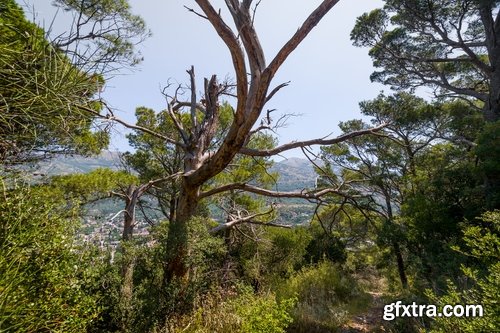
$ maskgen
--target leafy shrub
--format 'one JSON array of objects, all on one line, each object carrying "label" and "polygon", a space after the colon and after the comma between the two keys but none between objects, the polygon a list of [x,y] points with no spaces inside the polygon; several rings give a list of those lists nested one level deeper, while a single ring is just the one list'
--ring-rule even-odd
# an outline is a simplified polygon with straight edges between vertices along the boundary
[{"label": "leafy shrub", "polygon": [[0,331],[21,332],[47,331],[54,332],[83,332],[98,315],[100,311],[97,304],[99,296],[88,292],[95,279],[94,268],[98,263],[74,244],[74,233],[77,225],[73,209],[68,209],[67,204],[58,194],[43,187],[35,188],[20,187],[4,191],[0,206]]},{"label": "leafy shrub", "polygon": [[294,298],[286,299],[278,303],[273,294],[266,294],[261,296],[257,296],[247,292],[241,295],[235,302],[236,308],[236,313],[241,317],[241,332],[256,333],[284,333],[286,328],[292,321],[289,311],[293,306],[295,302]]},{"label": "leafy shrub", "polygon": [[288,299],[295,296],[297,297],[297,301],[296,305],[292,311],[294,321],[292,331],[297,332],[318,332],[335,330],[345,322],[349,314],[355,312],[369,302],[369,298],[358,286],[355,280],[340,268],[341,267],[328,261],[324,261],[315,266],[304,269],[284,282],[282,286],[278,287],[278,295],[280,299]]},{"label": "leafy shrub", "polygon": [[[170,226],[168,233],[177,232],[176,240],[186,237],[187,254],[185,264],[189,271],[187,281],[180,281],[173,279],[166,287],[164,299],[165,301],[165,314],[184,313],[191,311],[197,298],[201,295],[208,292],[213,285],[216,285],[219,271],[226,253],[226,249],[223,239],[212,235],[209,232],[210,225],[204,217],[193,217],[186,225],[186,232],[175,230]],[[175,248],[167,243],[164,250]],[[173,239],[169,234],[168,239]]]},{"label": "leafy shrub", "polygon": [[307,245],[311,239],[306,228],[298,227],[290,229],[274,228],[264,227],[258,228],[254,226],[246,228],[242,227],[239,229],[249,233],[253,230],[258,230],[258,241],[250,240],[245,237],[239,240],[237,244],[233,245],[239,248],[232,252],[234,261],[241,267],[240,277],[250,283],[256,285],[256,289],[263,288],[271,284],[276,280],[280,280],[289,276],[302,267]]},{"label": "leafy shrub", "polygon": [[443,317],[437,318],[433,321],[432,332],[440,333],[453,331],[458,333],[489,332],[495,332],[500,331],[500,211],[488,212],[479,217],[480,224],[475,226],[467,225],[463,230],[466,249],[455,249],[481,262],[480,268],[462,267],[462,271],[472,284],[472,288],[462,289],[450,282],[446,294],[439,296],[429,290],[427,294],[432,302],[442,306],[446,304],[456,305],[475,304],[482,305],[484,310],[484,316],[475,318],[459,317]]},{"label": "leafy shrub", "polygon": [[205,296],[201,298],[195,310],[192,314],[170,320],[170,323],[161,332],[177,333],[177,332],[200,333],[284,333],[288,325],[292,322],[292,318],[289,312],[294,305],[296,299],[292,298],[278,302],[274,294],[270,293],[262,294],[254,294],[251,288],[239,286],[238,290],[222,291],[218,291]]},{"label": "leafy shrub", "polygon": [[[122,242],[113,264],[102,278],[102,284],[106,286],[106,299],[102,302],[106,310],[99,322],[94,328],[95,332],[109,331],[132,332],[149,332],[163,326],[165,321],[175,323],[183,313],[191,313],[198,299],[203,299],[217,283],[218,268],[225,254],[225,248],[222,239],[209,234],[207,223],[203,218],[194,217],[187,226],[187,240],[190,254],[186,260],[186,264],[190,270],[188,281],[172,281],[165,284],[164,275],[164,265],[168,250],[166,244],[170,230],[168,221],[164,221],[151,229],[148,245],[142,240],[133,240],[126,243]],[[123,279],[119,271],[126,259],[133,262],[133,291],[130,299],[124,299],[121,295]]]}]

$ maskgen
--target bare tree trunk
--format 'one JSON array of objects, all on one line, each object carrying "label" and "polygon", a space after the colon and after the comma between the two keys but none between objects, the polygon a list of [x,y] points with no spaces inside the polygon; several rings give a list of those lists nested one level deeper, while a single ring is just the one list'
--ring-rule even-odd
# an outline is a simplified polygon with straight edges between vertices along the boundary
[{"label": "bare tree trunk", "polygon": [[167,240],[167,262],[165,268],[165,279],[167,283],[175,279],[182,281],[187,281],[188,277],[188,268],[186,265],[186,259],[188,252],[188,225],[189,221],[196,213],[199,202],[198,193],[200,188],[196,186],[189,186],[184,180],[177,203],[177,208],[174,219],[170,222]]},{"label": "bare tree trunk", "polygon": [[122,279],[120,307],[121,307],[122,313],[121,312],[122,318],[121,323],[122,327],[122,331],[128,332],[132,321],[133,315],[133,304],[134,281],[133,281],[135,262],[136,264],[136,259],[131,253],[127,253],[126,248],[131,244],[123,244],[122,251],[123,251],[122,274]]},{"label": "bare tree trunk", "polygon": [[399,244],[395,241],[393,241],[392,245],[396,258],[398,271],[400,279],[402,286],[403,290],[408,288],[408,282],[406,274],[404,262],[401,250]]},{"label": "bare tree trunk", "polygon": [[492,74],[492,78],[490,84],[490,89],[489,93],[488,100],[483,107],[484,117],[487,122],[495,122],[500,120],[500,58],[496,62],[495,70]]},{"label": "bare tree trunk", "polygon": [[135,185],[130,185],[124,197],[125,199],[124,225],[123,229],[121,245],[122,249],[122,271],[121,269],[122,281],[120,298],[120,306],[122,310],[122,319],[121,323],[123,331],[128,331],[132,316],[133,307],[132,303],[133,293],[133,278],[135,262],[135,257],[128,247],[132,246],[131,242],[133,234],[133,229],[136,223],[135,215],[136,206],[140,195],[140,191]]},{"label": "bare tree trunk", "polygon": [[133,233],[133,229],[135,225],[135,212],[138,198],[137,194],[137,190],[134,185],[130,185],[127,190],[125,197],[124,225],[122,235],[122,241],[127,241],[132,239]]},{"label": "bare tree trunk", "polygon": [[[491,71],[489,79],[489,89],[488,96],[483,108],[484,119],[490,123],[500,121],[500,17],[497,13],[495,21],[491,14],[495,12],[490,2],[485,1],[480,4],[480,14],[485,29],[486,41],[486,47],[488,54],[488,58],[491,64]],[[500,185],[500,181],[499,178],[492,174],[484,174],[484,181],[485,193],[488,202],[491,196]],[[489,157],[483,156],[483,163]]]},{"label": "bare tree trunk", "polygon": [[168,219],[170,221],[174,221],[176,217],[175,212],[176,214],[177,198],[173,197],[170,200],[170,205]]},{"label": "bare tree trunk", "polygon": [[[400,246],[397,240],[393,237],[392,241],[392,245],[395,256],[399,275],[401,283],[403,289],[408,289],[408,282],[405,269],[405,266]],[[391,196],[385,187],[381,186],[381,190],[384,194],[385,199],[388,218],[388,222],[393,228],[396,227],[394,222],[393,209],[391,200]]]},{"label": "bare tree trunk", "polygon": [[485,1],[479,4],[480,13],[480,17],[483,24],[486,38],[485,41],[488,57],[491,67],[491,71],[489,77],[489,89],[488,98],[483,109],[485,120],[489,122],[497,122],[500,118],[500,20],[497,15],[495,20],[492,15],[495,11],[490,2]]}]

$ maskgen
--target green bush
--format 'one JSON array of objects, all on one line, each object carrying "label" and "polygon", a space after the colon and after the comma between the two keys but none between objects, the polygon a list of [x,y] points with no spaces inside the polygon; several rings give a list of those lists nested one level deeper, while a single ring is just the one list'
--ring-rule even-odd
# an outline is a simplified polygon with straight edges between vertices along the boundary
[{"label": "green bush", "polygon": [[256,240],[240,236],[240,232],[234,231],[234,241],[230,246],[230,251],[229,251],[231,263],[235,269],[233,270],[235,277],[253,285],[256,290],[264,290],[274,283],[290,276],[304,265],[304,258],[306,251],[306,247],[310,240],[310,235],[307,229],[302,227],[297,227],[289,229],[267,227],[249,226],[243,226],[238,227],[242,233],[249,234],[255,233]]},{"label": "green bush", "polygon": [[456,250],[479,261],[478,267],[462,267],[462,271],[473,287],[464,289],[450,282],[447,293],[440,296],[428,290],[427,295],[432,302],[442,306],[446,304],[455,305],[477,304],[483,306],[485,316],[472,318],[462,317],[443,317],[437,318],[433,321],[432,332],[441,333],[453,331],[459,333],[488,332],[500,332],[500,210],[483,214],[479,220],[480,224],[471,226],[467,224],[463,231],[466,248]]},{"label": "green bush", "polygon": [[336,329],[346,322],[348,315],[357,312],[369,303],[369,296],[364,293],[358,286],[355,280],[344,271],[340,266],[327,261],[323,261],[317,265],[304,269],[293,276],[278,287],[278,295],[280,299],[289,299],[292,297],[297,297],[297,301],[296,305],[292,311],[293,319],[293,332],[312,332],[325,330],[330,331]]},{"label": "green bush", "polygon": [[46,188],[32,188],[23,187],[4,190],[0,204],[0,331],[17,332],[33,332],[37,331],[58,332],[83,332],[99,314],[98,300],[99,296],[89,292],[95,280],[95,268],[98,264],[97,259],[87,256],[86,252],[74,245],[74,233],[77,225],[75,217],[76,210],[69,208],[66,202],[55,192],[50,191]]},{"label": "green bush", "polygon": [[[222,239],[208,234],[209,226],[203,218],[195,217],[187,225],[187,240],[190,254],[185,263],[190,269],[188,281],[171,281],[165,284],[164,275],[164,266],[167,249],[166,242],[170,231],[168,221],[164,221],[152,228],[149,240],[155,240],[147,245],[139,239],[123,243],[118,249],[114,262],[102,277],[101,285],[106,285],[105,293],[107,297],[102,303],[106,310],[93,328],[95,332],[109,331],[132,332],[148,332],[158,330],[167,321],[173,327],[177,327],[176,323],[183,314],[192,313],[197,301],[203,298],[217,285],[219,269],[225,254],[225,247]],[[120,296],[123,280],[120,271],[125,260],[133,261],[134,265],[133,274],[133,291],[130,299],[125,300]],[[174,328],[169,328],[166,332],[171,332]]]},{"label": "green bush", "polygon": [[292,322],[292,318],[289,312],[295,302],[294,297],[283,300],[279,304],[273,294],[267,294],[260,296],[256,296],[247,291],[235,300],[236,312],[241,319],[241,332],[250,333],[284,333],[287,326]]},{"label": "green bush", "polygon": [[165,328],[160,332],[178,333],[176,332],[199,333],[285,333],[288,326],[292,321],[292,317],[289,313],[295,302],[294,298],[286,299],[278,302],[273,293],[258,294],[254,294],[250,287],[241,287],[227,291],[220,290],[204,296],[199,300],[198,305],[192,314],[176,318],[172,318]]}]

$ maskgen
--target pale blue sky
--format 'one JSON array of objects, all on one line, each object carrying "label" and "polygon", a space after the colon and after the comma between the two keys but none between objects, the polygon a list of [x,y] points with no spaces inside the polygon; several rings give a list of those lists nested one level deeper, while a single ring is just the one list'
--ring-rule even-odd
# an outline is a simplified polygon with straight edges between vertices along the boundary
[{"label": "pale blue sky", "polygon": [[[369,76],[373,71],[367,49],[354,48],[348,37],[357,17],[363,13],[382,6],[382,2],[378,0],[345,0],[339,2],[291,56],[278,73],[274,85],[287,81],[292,83],[273,98],[267,107],[277,109],[276,114],[293,113],[302,116],[290,119],[287,127],[279,130],[279,143],[325,136],[331,133],[338,134],[338,122],[359,117],[358,102],[374,98],[384,88],[380,85],[370,83]],[[165,1],[130,0],[134,12],[144,18],[153,36],[139,47],[145,59],[136,72],[115,77],[111,80],[104,94],[110,105],[118,110],[116,114],[129,121],[134,122],[134,111],[137,106],[147,106],[159,111],[166,105],[159,89],[170,79],[179,82],[187,82],[186,69],[194,64],[200,87],[202,78],[216,73],[219,78],[234,77],[229,53],[208,22],[187,11],[183,5],[196,8],[195,1]],[[309,13],[321,1],[317,0],[263,0],[257,12],[256,27],[269,62],[281,45],[293,34]],[[17,0],[21,3],[35,8],[38,23],[47,25],[54,13],[49,0]],[[123,134],[114,133],[110,149],[124,151],[129,148]],[[55,32],[65,29],[65,18],[59,14]],[[302,153],[298,150],[284,155],[288,157],[295,156],[301,157]],[[223,1],[215,0],[213,5],[224,9]],[[118,131],[125,133],[124,128],[116,127]]]}]

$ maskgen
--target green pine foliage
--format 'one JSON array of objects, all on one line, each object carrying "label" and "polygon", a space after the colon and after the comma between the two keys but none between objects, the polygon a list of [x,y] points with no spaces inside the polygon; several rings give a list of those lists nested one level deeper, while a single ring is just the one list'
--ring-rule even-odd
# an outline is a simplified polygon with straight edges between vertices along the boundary
[{"label": "green pine foliage", "polygon": [[101,295],[91,293],[99,264],[99,258],[91,256],[89,252],[75,242],[75,232],[78,226],[78,210],[69,206],[64,198],[46,187],[31,188],[21,185],[11,189],[4,189],[0,203],[0,290],[0,330],[8,332],[81,332],[86,330],[99,315],[101,310],[97,303]]},{"label": "green pine foliage", "polygon": [[495,332],[500,330],[500,210],[485,213],[477,220],[478,224],[474,225],[466,224],[463,230],[463,237],[466,245],[462,248],[454,248],[463,254],[474,258],[479,261],[478,265],[472,266],[462,266],[463,275],[469,280],[468,286],[460,286],[449,281],[447,293],[441,295],[437,295],[431,291],[427,292],[430,300],[442,306],[446,304],[459,304],[463,305],[467,304],[482,305],[485,316],[479,317],[441,317],[434,320],[431,332],[442,333],[452,331],[463,333],[482,332]]},{"label": "green pine foliage", "polygon": [[[97,126],[96,118],[105,107],[99,98],[108,72],[142,61],[134,46],[149,34],[142,19],[132,14],[127,0],[54,0],[55,7],[78,13],[73,23],[80,27],[49,41],[45,31],[29,21],[15,0],[0,1],[0,332],[161,332],[280,333],[354,331],[350,325],[369,311],[377,323],[362,322],[364,332],[384,326],[387,332],[491,332],[500,331],[500,184],[499,121],[495,122],[495,99],[498,95],[494,58],[481,46],[496,34],[486,33],[489,14],[498,14],[498,1],[415,1],[385,0],[385,7],[360,16],[351,35],[356,46],[369,47],[376,71],[371,78],[401,91],[359,103],[364,119],[347,120],[338,125],[344,134],[386,124],[381,131],[322,147],[315,169],[318,175],[314,189],[304,189],[304,193],[328,188],[308,225],[275,225],[284,193],[277,193],[279,173],[270,171],[274,161],[269,156],[249,156],[239,151],[223,171],[189,185],[189,172],[213,158],[231,131],[236,110],[221,98],[234,93],[221,84],[214,128],[194,126],[209,114],[204,106],[187,111],[188,103],[159,112],[142,106],[136,109],[136,126],[127,137],[134,150],[122,156],[128,172],[100,168],[84,174],[60,175],[22,183],[6,170],[17,164],[43,160],[56,153],[95,154],[109,143],[107,128]],[[89,203],[101,203],[113,196],[138,205],[113,213],[114,230],[123,215],[130,217],[130,230],[155,210],[146,234],[129,236],[110,251],[83,243],[82,232]],[[478,304],[484,307],[484,318],[399,318],[388,324],[378,320],[381,303],[391,299],[424,304]],[[246,137],[245,148],[270,151],[277,146],[277,140],[265,126],[270,120],[271,109],[257,130]],[[188,151],[201,142],[191,141],[197,131],[211,131],[204,153],[188,172],[181,175],[193,155]],[[413,94],[414,87],[430,85],[437,93],[454,94],[428,101]],[[461,30],[464,42],[449,43],[457,35],[447,30]],[[293,209],[298,213],[301,200],[295,192]],[[100,220],[96,219],[84,229],[89,234]],[[184,85],[175,92],[181,98]],[[90,51],[78,54],[78,48]]]},{"label": "green pine foliage", "polygon": [[20,7],[12,0],[7,0],[0,3],[0,161],[4,164],[14,164],[44,157],[43,153],[58,153],[73,152],[84,154],[96,153],[108,145],[109,139],[105,132],[95,127],[93,121],[94,116],[78,107],[85,107],[98,113],[101,109],[101,104],[93,101],[94,96],[102,88],[103,80],[101,76],[87,73],[72,64],[66,55],[52,46],[45,38],[44,31],[26,19]]}]

